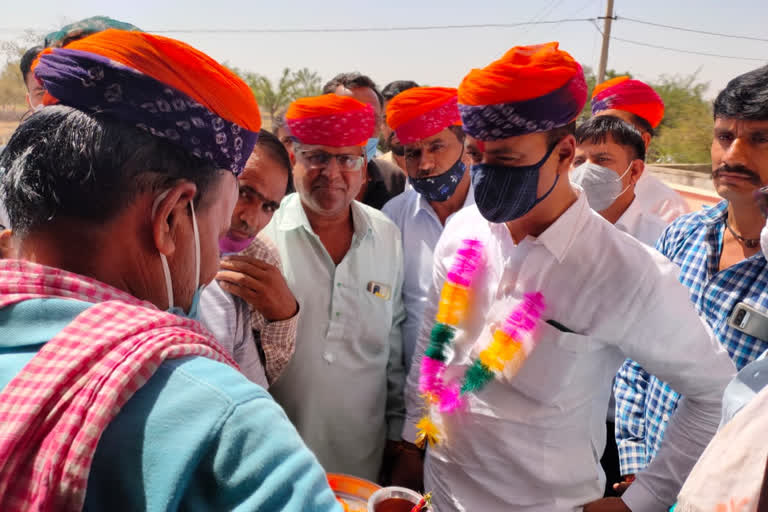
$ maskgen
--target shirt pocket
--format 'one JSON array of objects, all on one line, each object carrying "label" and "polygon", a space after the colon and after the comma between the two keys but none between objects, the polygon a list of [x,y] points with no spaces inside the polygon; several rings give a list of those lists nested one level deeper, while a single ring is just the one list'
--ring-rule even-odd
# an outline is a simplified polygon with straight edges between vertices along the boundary
[{"label": "shirt pocket", "polygon": [[606,347],[589,336],[573,333],[565,332],[541,320],[534,334],[539,342],[530,354],[517,375],[510,379],[510,385],[527,397],[546,405],[555,406],[561,409],[571,409],[585,405],[591,401],[599,386],[606,361],[600,354]]},{"label": "shirt pocket", "polygon": [[385,364],[389,354],[389,337],[392,329],[393,313],[393,301],[391,295],[386,299],[376,295],[366,289],[367,281],[358,289],[358,299],[357,304],[359,309],[348,313],[347,319],[350,323],[350,331],[356,335],[351,344],[356,347],[361,358],[367,361],[377,361]]}]

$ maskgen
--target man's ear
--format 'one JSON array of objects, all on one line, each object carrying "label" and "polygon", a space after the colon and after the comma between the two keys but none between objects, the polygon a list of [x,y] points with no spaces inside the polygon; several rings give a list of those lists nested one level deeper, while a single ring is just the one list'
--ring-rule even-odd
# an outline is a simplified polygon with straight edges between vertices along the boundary
[{"label": "man's ear", "polygon": [[574,135],[569,134],[564,137],[557,145],[554,151],[558,154],[558,174],[564,173],[568,172],[575,156],[576,143]]},{"label": "man's ear", "polygon": [[151,221],[153,240],[158,251],[166,256],[172,255],[175,250],[178,230],[182,219],[190,214],[190,202],[194,200],[197,190],[196,185],[187,181],[178,183],[156,197],[153,204]]},{"label": "man's ear", "polygon": [[296,159],[294,150],[292,149],[288,151],[290,160],[291,166],[294,167],[296,163]]},{"label": "man's ear", "polygon": [[14,247],[12,243],[12,233],[11,229],[5,229],[0,232],[0,259],[9,259],[17,257],[15,251]]},{"label": "man's ear", "polygon": [[641,136],[645,145],[646,150],[647,150],[650,144],[651,140],[652,137],[650,133],[646,132],[642,132]]},{"label": "man's ear", "polygon": [[26,92],[25,95],[25,101],[27,106],[29,110],[33,110],[33,108],[31,104],[29,92]]},{"label": "man's ear", "polygon": [[631,182],[636,185],[639,180],[644,172],[645,168],[645,162],[640,159],[633,160],[631,165],[630,172]]}]

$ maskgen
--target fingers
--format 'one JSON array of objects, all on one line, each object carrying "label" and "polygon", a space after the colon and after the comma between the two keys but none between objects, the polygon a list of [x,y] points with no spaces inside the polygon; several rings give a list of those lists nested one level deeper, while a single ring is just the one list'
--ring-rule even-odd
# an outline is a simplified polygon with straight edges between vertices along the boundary
[{"label": "fingers", "polygon": [[222,259],[220,263],[222,268],[229,270],[244,272],[269,272],[278,271],[277,267],[262,260],[251,257],[239,255],[233,255]]},{"label": "fingers", "polygon": [[234,271],[222,270],[217,273],[216,278],[222,287],[226,284],[234,285],[245,289],[249,289],[255,292],[259,293],[263,292],[265,286],[262,280],[256,278],[246,273]]}]

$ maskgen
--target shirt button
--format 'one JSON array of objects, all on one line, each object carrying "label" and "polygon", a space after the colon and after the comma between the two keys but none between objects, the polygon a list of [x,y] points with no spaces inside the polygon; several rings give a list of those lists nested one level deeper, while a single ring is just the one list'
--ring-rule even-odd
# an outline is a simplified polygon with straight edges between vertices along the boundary
[{"label": "shirt button", "polygon": [[341,313],[340,312],[336,312],[335,315],[336,317],[340,317]]},{"label": "shirt button", "polygon": [[341,282],[337,283],[337,287],[341,287],[343,285],[340,283]]},{"label": "shirt button", "polygon": [[668,414],[664,413],[666,414],[663,414],[662,418],[664,422],[668,422],[670,418]]},{"label": "shirt button", "polygon": [[335,358],[334,354],[330,352],[326,351],[323,355],[323,359],[329,364],[331,364],[334,362]]}]

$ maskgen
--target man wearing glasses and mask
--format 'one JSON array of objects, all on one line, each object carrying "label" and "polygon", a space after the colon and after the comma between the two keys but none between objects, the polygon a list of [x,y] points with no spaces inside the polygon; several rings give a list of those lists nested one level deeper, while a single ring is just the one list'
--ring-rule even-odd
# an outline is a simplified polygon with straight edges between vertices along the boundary
[{"label": "man wearing glasses and mask", "polygon": [[468,170],[470,162],[468,154],[464,150],[464,137],[457,102],[457,90],[453,88],[431,87],[415,87],[402,92],[387,103],[387,123],[404,148],[405,164],[411,187],[387,203],[382,210],[400,229],[403,235],[403,248],[405,260],[404,301],[408,316],[402,329],[406,369],[410,364],[422,321],[422,315],[431,283],[433,251],[445,225],[452,215],[467,205],[474,204]]},{"label": "man wearing glasses and mask", "polygon": [[366,159],[364,146],[375,130],[374,108],[350,97],[331,94],[296,100],[286,112],[286,122],[294,138],[294,181],[297,192],[286,197],[264,232],[274,241],[285,264],[284,274],[301,307],[294,358],[270,390],[326,470],[377,480],[385,453],[396,454],[404,418],[403,388],[404,384],[401,325],[406,315],[402,304],[403,256],[399,230],[383,214],[354,200],[361,186]]}]

